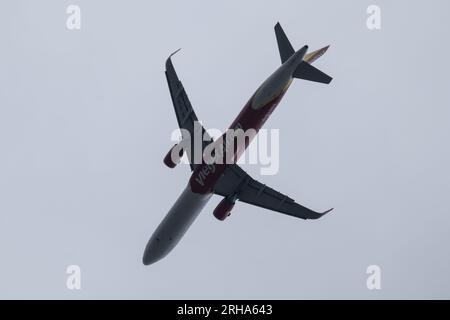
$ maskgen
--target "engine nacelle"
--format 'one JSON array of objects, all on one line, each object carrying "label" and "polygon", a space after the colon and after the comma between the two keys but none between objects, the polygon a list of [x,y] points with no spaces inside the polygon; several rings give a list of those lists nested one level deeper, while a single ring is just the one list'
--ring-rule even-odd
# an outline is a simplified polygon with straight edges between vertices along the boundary
[{"label": "engine nacelle", "polygon": [[166,166],[170,168],[173,168],[179,164],[183,155],[184,151],[184,149],[180,149],[177,153],[176,147],[180,147],[178,143],[171,148],[164,158],[163,161]]},{"label": "engine nacelle", "polygon": [[228,198],[225,198],[221,200],[221,201],[214,210],[213,214],[217,219],[221,221],[225,220],[228,216],[230,216],[232,210],[235,204],[235,202]]}]

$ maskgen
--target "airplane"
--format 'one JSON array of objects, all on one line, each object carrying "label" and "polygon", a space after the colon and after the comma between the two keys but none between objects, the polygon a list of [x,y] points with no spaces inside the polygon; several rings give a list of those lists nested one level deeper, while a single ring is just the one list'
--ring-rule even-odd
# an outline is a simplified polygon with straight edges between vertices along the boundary
[{"label": "airplane", "polygon": [[[284,214],[303,219],[317,219],[332,211],[316,212],[297,203],[287,196],[255,180],[240,167],[236,163],[253,137],[245,140],[244,146],[230,149],[223,139],[214,141],[199,122],[184,88],[175,71],[171,58],[178,50],[167,58],[165,72],[178,124],[181,131],[181,142],[171,148],[162,162],[172,169],[179,163],[184,151],[188,159],[192,173],[186,187],[148,241],[142,260],[145,265],[149,265],[164,258],[179,242],[185,233],[214,194],[224,197],[212,213],[218,220],[225,220],[230,214],[237,200]],[[328,46],[309,53],[307,44],[296,52],[278,22],[274,28],[280,56],[282,64],[254,93],[229,128],[258,131],[278,104],[295,78],[327,84],[333,79],[310,64],[327,52]],[[204,137],[200,147],[202,152],[211,144],[218,143],[223,144],[224,154],[218,157],[227,157],[232,161],[220,162],[194,161],[194,149],[192,137],[200,133]],[[181,146],[181,151],[174,154],[174,148]]]}]

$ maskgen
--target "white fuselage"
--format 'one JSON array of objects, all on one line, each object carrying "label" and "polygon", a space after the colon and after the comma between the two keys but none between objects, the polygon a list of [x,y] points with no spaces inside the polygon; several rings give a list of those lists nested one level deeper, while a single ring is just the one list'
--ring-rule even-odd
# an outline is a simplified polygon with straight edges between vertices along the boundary
[{"label": "white fuselage", "polygon": [[196,218],[201,211],[212,196],[212,194],[204,195],[192,192],[189,183],[184,190],[153,234],[146,247],[144,253],[143,261],[146,266],[163,258],[175,247]]}]

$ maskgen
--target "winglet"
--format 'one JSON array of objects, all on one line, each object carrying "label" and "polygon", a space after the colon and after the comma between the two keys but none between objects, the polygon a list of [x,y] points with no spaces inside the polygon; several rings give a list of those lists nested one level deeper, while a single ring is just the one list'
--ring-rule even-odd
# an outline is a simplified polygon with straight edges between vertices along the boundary
[{"label": "winglet", "polygon": [[181,48],[178,49],[172,53],[170,54],[169,58],[170,58],[181,50]]},{"label": "winglet", "polygon": [[310,216],[306,219],[311,219],[313,220],[318,219],[322,217],[332,211],[335,208],[331,208],[331,209],[325,211],[321,213],[317,212],[316,215],[312,216]]},{"label": "winglet", "polygon": [[182,49],[180,48],[178,49],[172,53],[170,55],[167,59],[166,62],[166,70],[170,68],[171,62],[171,57],[177,53]]}]

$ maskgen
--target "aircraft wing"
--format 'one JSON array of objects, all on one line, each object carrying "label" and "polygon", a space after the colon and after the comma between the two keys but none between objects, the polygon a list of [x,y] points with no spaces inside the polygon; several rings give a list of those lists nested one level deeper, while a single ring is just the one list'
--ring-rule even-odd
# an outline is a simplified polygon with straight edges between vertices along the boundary
[{"label": "aircraft wing", "polygon": [[[178,124],[180,129],[185,129],[190,135],[191,148],[186,149],[190,165],[192,171],[195,168],[193,156],[194,150],[194,140],[203,141],[202,150],[213,141],[206,131],[203,126],[198,123],[198,119],[194,111],[184,88],[176,73],[171,60],[172,56],[180,50],[178,50],[170,55],[166,62],[166,70],[165,72],[172,100]],[[189,137],[182,137],[186,142]],[[196,121],[199,125],[195,125]],[[201,140],[198,140],[199,135]]]},{"label": "aircraft wing", "polygon": [[333,209],[320,213],[307,208],[297,203],[292,199],[285,195],[253,179],[241,168],[237,164],[228,165],[224,173],[214,188],[214,193],[226,197],[236,195],[239,200],[250,204],[285,214],[299,218],[306,219],[318,219]]}]

